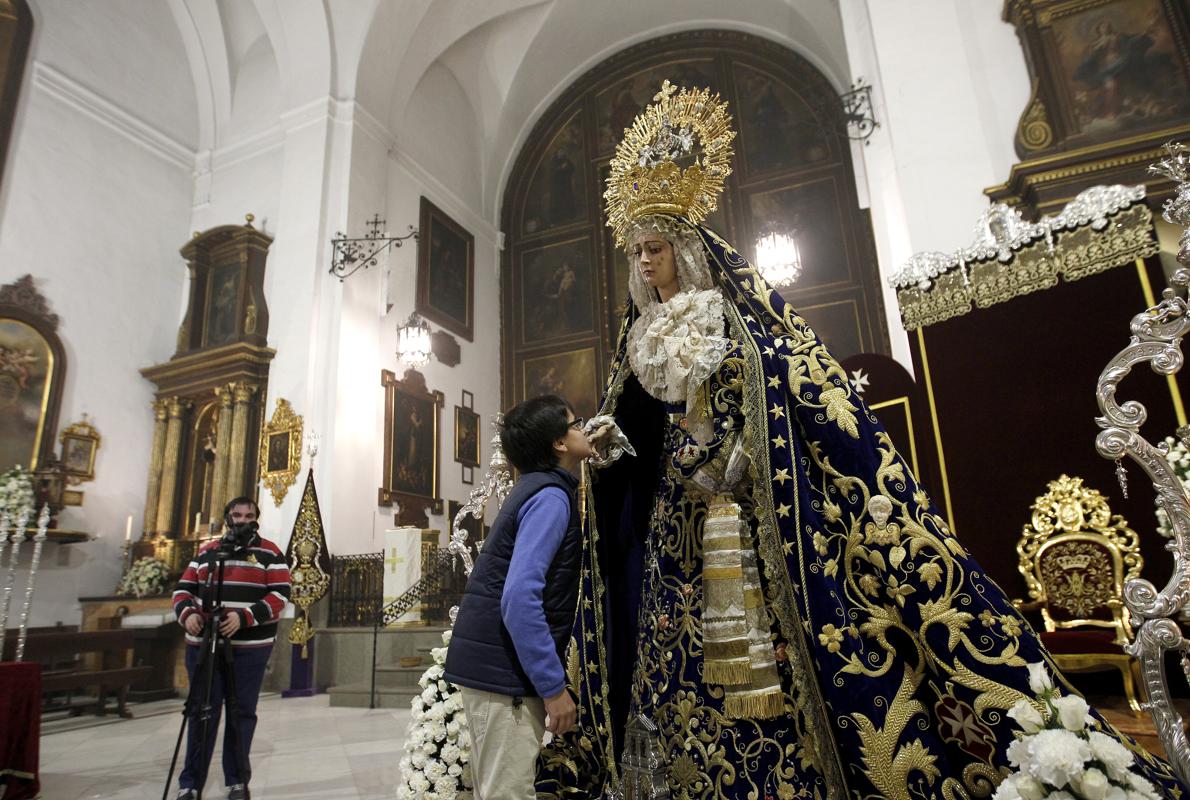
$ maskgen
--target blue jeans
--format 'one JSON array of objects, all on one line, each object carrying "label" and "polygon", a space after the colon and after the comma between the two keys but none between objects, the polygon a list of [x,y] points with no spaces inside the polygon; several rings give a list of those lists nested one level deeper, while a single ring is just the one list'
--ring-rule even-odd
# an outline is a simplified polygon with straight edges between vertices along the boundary
[{"label": "blue jeans", "polygon": [[[236,692],[238,724],[233,726],[229,721],[224,734],[222,762],[226,786],[249,783],[251,775],[249,753],[257,721],[256,706],[272,647],[268,645],[260,647],[232,647],[234,680]],[[200,725],[197,717],[198,709],[194,709],[196,716],[190,718],[184,766],[179,778],[179,788],[196,790],[205,779],[212,757],[224,701],[224,682],[217,664],[211,686],[212,715],[205,747],[199,747]],[[187,671],[193,685],[200,648],[196,646],[187,646],[185,659]],[[238,772],[236,746],[241,746],[245,774]]]}]

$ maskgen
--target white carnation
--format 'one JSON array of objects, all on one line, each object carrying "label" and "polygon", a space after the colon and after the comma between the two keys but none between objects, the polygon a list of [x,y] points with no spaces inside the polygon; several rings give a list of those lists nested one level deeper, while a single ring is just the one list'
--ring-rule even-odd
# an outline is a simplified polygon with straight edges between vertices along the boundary
[{"label": "white carnation", "polygon": [[433,687],[428,687],[423,689],[421,696],[422,700],[427,706],[435,703],[438,697],[436,689]]},{"label": "white carnation", "polygon": [[446,775],[446,767],[439,760],[430,760],[427,764],[424,773],[429,780],[434,781]]},{"label": "white carnation", "polygon": [[1018,783],[1021,776],[1018,774],[1011,775],[1002,781],[993,795],[991,800],[1024,800],[1018,789]]},{"label": "white carnation", "polygon": [[449,684],[444,680],[437,680],[437,686],[440,692],[445,695],[449,692],[450,688]]},{"label": "white carnation", "polygon": [[423,793],[427,791],[430,787],[430,782],[421,774],[414,774],[409,781],[409,786],[414,792]]},{"label": "white carnation", "polygon": [[1151,782],[1134,773],[1128,773],[1128,779],[1131,789],[1143,795],[1151,800],[1159,800],[1160,796]]},{"label": "white carnation", "polygon": [[1123,781],[1128,779],[1128,770],[1133,761],[1133,756],[1118,740],[1099,731],[1091,731],[1088,738],[1093,757],[1107,767],[1109,776],[1116,781]]},{"label": "white carnation", "polygon": [[1083,774],[1072,779],[1072,787],[1086,800],[1106,800],[1108,789],[1111,788],[1107,777],[1103,772],[1095,768],[1090,768]]},{"label": "white carnation", "polygon": [[1052,700],[1058,712],[1058,717],[1062,725],[1066,730],[1076,732],[1083,730],[1087,722],[1089,707],[1085,700],[1077,695],[1066,695]]},{"label": "white carnation", "polygon": [[457,745],[451,744],[446,744],[442,749],[440,756],[441,760],[447,764],[452,764],[459,760],[460,750]]},{"label": "white carnation", "polygon": [[442,640],[445,645],[449,645],[452,635],[452,629],[448,629],[444,630],[442,634]]},{"label": "white carnation", "polygon": [[1022,769],[1030,762],[1031,758],[1030,746],[1031,738],[1021,738],[1013,741],[1006,750],[1006,754],[1010,764],[1018,769]]},{"label": "white carnation", "polygon": [[1030,760],[1028,771],[1032,776],[1042,782],[1062,790],[1067,786],[1072,776],[1081,773],[1086,763],[1092,756],[1092,751],[1087,741],[1066,730],[1051,729],[1041,731],[1034,735],[1028,745]]},{"label": "white carnation", "polygon": [[460,722],[456,719],[449,720],[446,725],[447,731],[451,736],[456,736],[459,732],[461,728]]},{"label": "white carnation", "polygon": [[427,755],[423,752],[419,750],[415,750],[410,758],[411,763],[414,768],[419,771],[424,770],[427,762]]},{"label": "white carnation", "polygon": [[1017,701],[1007,713],[1010,718],[1014,720],[1023,731],[1027,734],[1037,733],[1043,727],[1045,721],[1032,702],[1022,699]]},{"label": "white carnation", "polygon": [[1057,791],[1046,795],[1045,800],[1077,800],[1074,796],[1065,791]]},{"label": "white carnation", "polygon": [[[442,666],[438,664],[434,664],[427,669],[424,674],[424,677],[430,680],[438,680],[444,674],[444,670]],[[439,684],[441,688],[441,681]]]},{"label": "white carnation", "polygon": [[455,776],[461,776],[463,769],[463,765],[455,763],[448,766],[448,774]]},{"label": "white carnation", "polygon": [[1044,695],[1052,691],[1054,685],[1044,662],[1028,663],[1029,683],[1030,688],[1035,694]]},{"label": "white carnation", "polygon": [[1043,800],[1046,794],[1045,787],[1031,776],[1026,774],[1021,774],[1017,776],[1016,788],[1023,800]]}]

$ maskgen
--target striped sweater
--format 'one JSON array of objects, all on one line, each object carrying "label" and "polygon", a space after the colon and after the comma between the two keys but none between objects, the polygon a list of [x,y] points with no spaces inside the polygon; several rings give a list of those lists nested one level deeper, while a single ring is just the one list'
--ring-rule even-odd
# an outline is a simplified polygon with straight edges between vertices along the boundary
[{"label": "striped sweater", "polygon": [[[233,646],[269,646],[275,639],[277,622],[290,597],[290,575],[285,556],[274,543],[257,535],[247,550],[224,562],[223,606],[240,615],[241,627],[229,640]],[[206,616],[202,608],[202,594],[209,570],[214,568],[214,557],[220,540],[213,540],[202,547],[183,572],[172,598],[173,608],[180,624],[184,624],[189,616],[196,614]],[[187,644],[200,645],[203,638],[186,633]],[[216,590],[212,582],[212,593]]]}]

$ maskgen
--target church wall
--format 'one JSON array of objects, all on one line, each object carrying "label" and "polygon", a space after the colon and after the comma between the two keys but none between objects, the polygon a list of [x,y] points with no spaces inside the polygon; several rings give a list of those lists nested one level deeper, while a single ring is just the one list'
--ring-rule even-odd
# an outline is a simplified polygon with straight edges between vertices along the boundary
[{"label": "church wall", "polygon": [[[29,272],[59,318],[59,333],[66,350],[67,374],[59,420],[60,429],[88,413],[103,438],[96,460],[96,480],[77,487],[86,493],[83,507],[64,510],[59,526],[91,532],[95,541],[69,545],[45,545],[30,624],[79,623],[78,596],[111,594],[121,574],[121,552],[126,518],[132,514],[134,535],[140,533],[151,433],[151,387],[137,370],[167,359],[174,349],[186,271],[177,250],[187,237],[191,184],[190,170],[99,121],[93,111],[103,110],[101,97],[80,109],[78,96],[46,81],[39,62],[29,65],[4,180],[0,233],[0,281],[7,283]],[[35,36],[34,59],[43,55]]]},{"label": "church wall", "polygon": [[[919,0],[894,4],[856,0],[841,3],[851,73],[872,85],[875,116],[880,124],[867,146],[856,145],[853,150],[864,166],[859,178],[861,199],[865,193],[871,209],[882,282],[916,252],[927,250],[949,251],[971,243],[975,220],[989,205],[981,190],[1004,180],[1016,158],[1012,145],[1017,119],[1027,103],[1030,87],[1022,50],[1011,25],[1000,19],[1001,4],[967,0],[948,5]],[[885,286],[885,302],[895,358],[912,372],[907,342],[893,293]]]}]

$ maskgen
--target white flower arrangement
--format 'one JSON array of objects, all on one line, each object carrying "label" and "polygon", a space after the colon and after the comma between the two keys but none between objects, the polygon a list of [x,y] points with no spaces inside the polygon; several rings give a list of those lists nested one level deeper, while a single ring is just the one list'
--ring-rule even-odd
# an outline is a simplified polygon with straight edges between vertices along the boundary
[{"label": "white flower arrangement", "polygon": [[452,631],[445,630],[442,637],[444,646],[430,650],[434,663],[424,672],[419,681],[422,692],[411,700],[412,717],[408,727],[405,744],[405,755],[400,762],[401,780],[396,791],[396,800],[451,800],[472,790],[472,775],[469,761],[470,733],[464,714],[461,695],[458,689],[443,678],[446,655]]},{"label": "white flower arrangement", "polygon": [[[1190,493],[1190,451],[1182,441],[1173,437],[1166,437],[1164,440],[1167,450],[1165,457],[1185,492]],[[1173,539],[1174,531],[1168,515],[1162,506],[1158,505],[1156,511],[1158,533],[1165,538]]]},{"label": "white flower arrangement", "polygon": [[0,476],[0,515],[7,514],[10,528],[15,525],[22,512],[27,512],[28,519],[32,519],[33,515],[35,497],[30,473],[21,464],[13,467]]},{"label": "white flower arrangement", "polygon": [[168,584],[168,566],[162,561],[152,556],[141,558],[132,564],[117,588],[117,595],[134,595],[138,598],[146,596],[159,595],[165,592]]},{"label": "white flower arrangement", "polygon": [[1059,695],[1043,662],[1028,665],[1030,689],[1037,695],[1037,702],[1021,699],[1007,713],[1024,732],[1007,749],[1008,761],[1018,770],[1004,779],[993,796],[993,800],[1156,800],[1161,796],[1153,784],[1130,770],[1134,760],[1132,753],[1115,738],[1095,729],[1096,719],[1090,715],[1086,700],[1076,695]]}]

